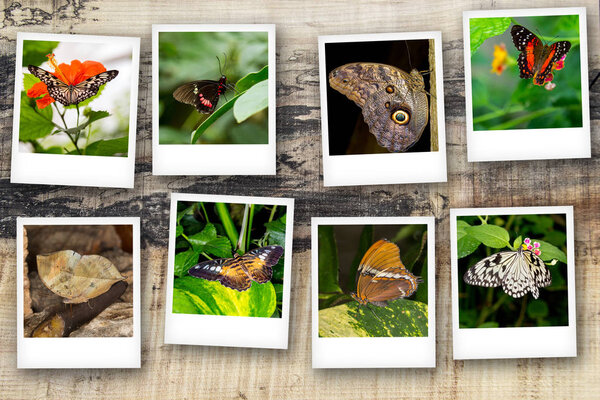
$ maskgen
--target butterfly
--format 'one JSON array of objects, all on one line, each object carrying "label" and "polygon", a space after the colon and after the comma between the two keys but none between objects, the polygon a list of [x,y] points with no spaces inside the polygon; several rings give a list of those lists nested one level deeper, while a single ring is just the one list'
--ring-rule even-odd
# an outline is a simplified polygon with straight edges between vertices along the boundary
[{"label": "butterfly", "polygon": [[373,244],[364,255],[359,265],[357,272],[357,291],[350,294],[361,306],[370,303],[380,307],[387,307],[388,301],[410,296],[418,289],[418,283],[423,282],[419,277],[414,275],[405,268],[400,258],[400,250],[397,245],[385,239],[381,239]]},{"label": "butterfly", "polygon": [[177,101],[194,106],[199,113],[212,114],[215,110],[220,97],[228,88],[227,79],[225,75],[222,75],[218,81],[210,80],[200,80],[187,83],[179,87],[173,92],[173,96]]},{"label": "butterfly", "polygon": [[272,275],[272,266],[275,265],[283,254],[283,249],[281,246],[271,245],[254,249],[240,256],[236,254],[233,258],[217,259],[200,262],[188,270],[188,274],[195,277],[212,281],[217,280],[224,286],[239,291],[244,291],[250,288],[252,280],[261,284],[265,283],[271,279]]},{"label": "butterfly", "polygon": [[559,41],[549,45],[543,44],[539,38],[533,33],[524,27],[519,25],[514,25],[511,30],[512,39],[516,48],[521,52],[517,61],[520,72],[520,77],[524,79],[533,78],[534,85],[543,85],[551,72],[554,64],[562,59],[567,54],[571,47],[570,41]]},{"label": "butterfly", "polygon": [[97,94],[100,86],[114,79],[118,74],[118,70],[112,70],[103,72],[93,76],[75,85],[69,85],[45,70],[36,66],[28,65],[28,70],[45,84],[46,84],[49,95],[60,103],[66,106],[79,103]]},{"label": "butterfly", "polygon": [[488,287],[493,287],[502,286],[503,291],[514,298],[519,298],[530,292],[536,300],[539,296],[539,288],[549,286],[552,282],[551,274],[540,257],[533,252],[520,246],[516,251],[506,251],[497,253],[485,258],[474,265],[467,270],[463,278],[467,284]]}]

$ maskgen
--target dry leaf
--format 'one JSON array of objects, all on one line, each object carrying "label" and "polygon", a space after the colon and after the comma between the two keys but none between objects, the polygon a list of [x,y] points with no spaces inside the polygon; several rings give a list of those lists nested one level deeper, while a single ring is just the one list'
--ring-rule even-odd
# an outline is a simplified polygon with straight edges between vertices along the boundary
[{"label": "dry leaf", "polygon": [[83,303],[108,291],[113,284],[124,279],[112,262],[106,258],[98,255],[88,255],[82,256],[72,250],[64,250],[46,255],[38,255],[37,260],[39,276],[46,287],[56,294],[65,298],[64,303]]}]

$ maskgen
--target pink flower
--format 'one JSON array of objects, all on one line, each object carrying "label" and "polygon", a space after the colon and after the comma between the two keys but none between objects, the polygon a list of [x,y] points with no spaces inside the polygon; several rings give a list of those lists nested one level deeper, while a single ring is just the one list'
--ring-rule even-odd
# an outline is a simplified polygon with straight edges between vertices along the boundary
[{"label": "pink flower", "polygon": [[542,252],[538,249],[536,249],[533,251],[535,255],[539,256],[541,253]]}]

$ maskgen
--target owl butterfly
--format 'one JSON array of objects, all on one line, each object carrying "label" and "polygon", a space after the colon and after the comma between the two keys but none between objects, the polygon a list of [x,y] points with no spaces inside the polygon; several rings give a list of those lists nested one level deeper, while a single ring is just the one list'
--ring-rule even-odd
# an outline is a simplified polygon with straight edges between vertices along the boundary
[{"label": "owl butterfly", "polygon": [[559,41],[549,45],[543,44],[539,38],[533,33],[524,27],[519,25],[514,25],[511,30],[512,39],[515,46],[520,52],[517,62],[520,72],[520,77],[524,79],[533,78],[534,85],[544,85],[547,77],[551,74],[554,64],[562,59],[567,54],[571,47],[570,41]]},{"label": "owl butterfly", "polygon": [[372,245],[364,255],[359,265],[357,272],[358,277],[357,282],[357,291],[350,294],[361,306],[370,303],[380,307],[387,307],[388,301],[410,296],[417,290],[419,282],[423,282],[420,278],[414,275],[405,268],[400,258],[400,250],[397,245],[385,239],[381,239]]},{"label": "owl butterfly", "polygon": [[251,281],[255,281],[260,284],[270,281],[272,274],[272,268],[283,254],[283,247],[272,245],[254,249],[242,255],[235,254],[235,258],[217,259],[200,262],[188,270],[188,274],[194,277],[213,281],[217,280],[224,286],[239,291],[245,291],[251,287]]},{"label": "owl butterfly", "polygon": [[415,69],[408,73],[396,67],[384,64],[359,62],[348,64],[338,67],[329,73],[329,83],[332,88],[344,95],[362,109],[362,113],[371,133],[376,137],[378,144],[392,152],[405,152],[419,140],[429,119],[428,102],[423,76]]}]

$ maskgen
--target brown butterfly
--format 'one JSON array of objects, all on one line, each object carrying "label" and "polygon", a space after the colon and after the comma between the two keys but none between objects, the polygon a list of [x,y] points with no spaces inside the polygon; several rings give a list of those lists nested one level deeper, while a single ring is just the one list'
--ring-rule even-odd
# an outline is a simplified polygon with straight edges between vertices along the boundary
[{"label": "brown butterfly", "polygon": [[370,303],[380,307],[386,307],[389,301],[410,296],[418,289],[418,283],[423,282],[419,277],[414,275],[405,268],[400,258],[400,250],[397,245],[385,239],[381,239],[372,245],[364,255],[359,265],[357,272],[357,292],[350,295],[362,306]]},{"label": "brown butterfly", "polygon": [[194,277],[213,281],[218,280],[223,286],[240,291],[244,291],[250,288],[252,280],[262,284],[270,281],[272,274],[272,266],[275,265],[283,254],[283,248],[280,246],[272,245],[254,249],[240,256],[236,253],[234,258],[217,259],[200,262],[188,270],[188,274]]}]

